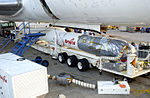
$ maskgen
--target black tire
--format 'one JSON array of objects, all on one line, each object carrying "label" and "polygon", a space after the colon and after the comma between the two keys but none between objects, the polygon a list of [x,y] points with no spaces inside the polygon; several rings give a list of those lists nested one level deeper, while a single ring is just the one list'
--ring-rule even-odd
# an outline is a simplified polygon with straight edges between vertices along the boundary
[{"label": "black tire", "polygon": [[48,67],[49,63],[47,60],[43,60],[41,64],[42,65],[46,67]]},{"label": "black tire", "polygon": [[59,53],[58,56],[58,61],[61,63],[65,63],[68,57],[67,53]]},{"label": "black tire", "polygon": [[41,64],[42,60],[43,59],[39,56],[38,55],[35,59],[35,62],[39,64]]},{"label": "black tire", "polygon": [[66,62],[69,67],[75,67],[77,64],[78,60],[76,56],[74,54],[73,56],[69,56],[67,59],[67,62]]},{"label": "black tire", "polygon": [[77,67],[79,71],[83,72],[88,70],[89,68],[89,64],[88,60],[84,58],[85,59],[80,59],[78,62]]}]

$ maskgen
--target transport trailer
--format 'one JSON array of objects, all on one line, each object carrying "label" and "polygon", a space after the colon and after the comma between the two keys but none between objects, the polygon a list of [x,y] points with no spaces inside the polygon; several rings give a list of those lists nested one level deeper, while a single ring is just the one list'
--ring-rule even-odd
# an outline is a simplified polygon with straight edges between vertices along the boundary
[{"label": "transport trailer", "polygon": [[[46,53],[51,55],[52,57],[57,59],[61,63],[65,63],[70,67],[77,67],[79,71],[86,71],[90,68],[95,67],[99,69],[100,73],[103,71],[111,72],[112,73],[123,76],[130,79],[133,78],[137,77],[141,75],[146,74],[150,72],[150,64],[148,60],[150,58],[149,53],[148,51],[146,55],[146,56],[142,58],[139,58],[137,54],[138,54],[133,46],[127,42],[122,40],[103,37],[95,37],[87,35],[84,35],[76,33],[61,31],[56,29],[52,29],[52,30],[46,33],[46,36],[40,39],[32,47],[38,50]],[[145,53],[145,50],[144,52],[141,53]]]}]

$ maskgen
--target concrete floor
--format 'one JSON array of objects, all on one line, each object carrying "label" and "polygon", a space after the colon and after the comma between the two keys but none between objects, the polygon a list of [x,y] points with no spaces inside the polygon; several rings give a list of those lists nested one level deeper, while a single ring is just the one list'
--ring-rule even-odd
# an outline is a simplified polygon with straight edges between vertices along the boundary
[{"label": "concrete floor", "polygon": [[[56,60],[50,59],[52,58],[48,55],[38,51],[32,48],[29,48],[24,54],[23,56],[28,59],[31,60],[35,59],[36,56],[40,56],[44,59],[49,61],[50,65],[48,67],[48,74],[54,75],[58,75],[60,73],[65,72],[69,73],[74,76],[74,78],[85,81],[86,82],[92,83],[96,84],[98,80],[99,81],[111,81],[114,77],[118,77],[121,81],[122,77],[121,76],[117,76],[117,75],[106,72],[103,72],[102,75],[99,75],[99,73],[97,69],[91,69],[86,72],[79,72],[76,67],[72,68],[69,67],[65,64],[61,64]],[[146,93],[141,93],[137,94],[133,91],[132,90],[130,95],[98,95],[97,90],[94,90],[81,87],[74,84],[72,84],[68,86],[63,86],[56,84],[56,82],[52,80],[49,80],[49,92],[46,96],[45,98],[58,98],[59,93],[60,94],[64,94],[67,98],[121,98],[119,97],[125,98],[129,97],[136,98],[150,98],[150,95]],[[138,89],[146,89],[150,88],[150,76],[141,76],[136,78],[135,78],[132,83],[129,84],[131,88]],[[13,41],[12,43],[7,46],[4,50],[3,53],[6,52],[8,52],[14,45]],[[3,39],[4,38],[0,38],[0,43]]]}]

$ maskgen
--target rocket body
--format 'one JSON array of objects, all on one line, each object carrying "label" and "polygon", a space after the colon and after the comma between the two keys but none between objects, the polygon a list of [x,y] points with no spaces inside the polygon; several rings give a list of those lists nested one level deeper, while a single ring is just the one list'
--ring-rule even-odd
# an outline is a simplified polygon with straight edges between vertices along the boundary
[{"label": "rocket body", "polygon": [[129,46],[129,44],[125,41],[114,39],[112,39],[104,37],[95,37],[87,35],[83,35],[79,33],[70,32],[66,32],[62,30],[53,29],[46,33],[46,36],[41,39],[43,39],[50,42],[51,43],[55,43],[55,33],[57,36],[57,45],[62,46],[68,47],[69,48],[78,49],[89,53],[94,54],[98,56],[105,56],[114,57],[118,55],[121,51],[124,46]]}]

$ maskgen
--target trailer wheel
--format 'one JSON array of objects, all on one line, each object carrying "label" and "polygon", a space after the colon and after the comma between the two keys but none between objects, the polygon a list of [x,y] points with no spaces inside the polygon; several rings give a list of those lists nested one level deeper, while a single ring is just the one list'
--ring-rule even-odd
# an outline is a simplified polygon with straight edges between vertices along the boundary
[{"label": "trailer wheel", "polygon": [[73,56],[69,56],[67,59],[67,65],[70,67],[75,67],[77,64],[78,60],[76,56],[74,54]]},{"label": "trailer wheel", "polygon": [[65,53],[59,53],[58,56],[58,61],[61,63],[65,63],[65,61],[66,61],[68,57],[67,53],[63,52]]},{"label": "trailer wheel", "polygon": [[80,59],[78,62],[77,67],[79,71],[83,72],[88,70],[89,68],[89,64],[88,60],[84,58],[85,59]]}]

